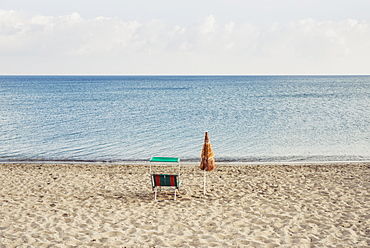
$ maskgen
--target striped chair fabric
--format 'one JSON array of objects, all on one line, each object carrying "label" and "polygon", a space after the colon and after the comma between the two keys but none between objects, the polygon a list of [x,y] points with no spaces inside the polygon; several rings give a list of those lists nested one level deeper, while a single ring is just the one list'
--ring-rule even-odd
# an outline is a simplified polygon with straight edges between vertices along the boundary
[{"label": "striped chair fabric", "polygon": [[157,192],[157,188],[164,187],[175,187],[175,194],[174,198],[176,201],[176,191],[178,190],[179,186],[178,175],[164,174],[152,174],[152,186],[155,191],[155,199],[156,201]]},{"label": "striped chair fabric", "polygon": [[178,175],[162,174],[152,174],[153,178],[153,187],[160,186],[169,186],[178,187],[178,179],[177,181]]}]

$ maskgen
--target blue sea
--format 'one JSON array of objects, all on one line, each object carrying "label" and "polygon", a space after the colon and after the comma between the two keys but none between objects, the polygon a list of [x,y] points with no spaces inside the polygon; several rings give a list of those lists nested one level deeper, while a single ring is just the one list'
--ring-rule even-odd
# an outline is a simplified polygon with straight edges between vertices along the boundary
[{"label": "blue sea", "polygon": [[95,161],[99,162],[146,161],[153,156],[173,156],[190,161],[199,161],[205,131],[209,132],[216,161],[273,161],[370,161],[370,76],[0,76],[0,161]]}]

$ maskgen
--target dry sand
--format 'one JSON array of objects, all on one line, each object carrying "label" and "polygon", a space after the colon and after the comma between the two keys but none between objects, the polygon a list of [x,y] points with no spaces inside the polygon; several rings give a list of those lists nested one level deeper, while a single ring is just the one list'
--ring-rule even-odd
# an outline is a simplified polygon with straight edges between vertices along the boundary
[{"label": "dry sand", "polygon": [[327,164],[319,164],[281,165],[218,165],[207,177],[207,195],[203,195],[203,172],[194,164],[182,167],[182,186],[178,200],[173,202],[173,192],[166,191],[158,196],[163,201],[155,201],[150,185],[149,170],[148,165],[45,164],[0,164],[0,247],[370,247],[370,163],[343,163]]}]

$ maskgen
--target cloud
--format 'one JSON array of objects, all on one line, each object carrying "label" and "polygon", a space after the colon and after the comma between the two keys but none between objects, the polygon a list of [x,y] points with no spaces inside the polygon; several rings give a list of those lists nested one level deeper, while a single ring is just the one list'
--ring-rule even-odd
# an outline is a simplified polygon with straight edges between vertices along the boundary
[{"label": "cloud", "polygon": [[38,15],[32,16],[22,15],[22,12],[8,11],[0,11],[0,31],[1,41],[0,52],[10,54],[30,54],[39,55],[52,53],[63,56],[81,56],[99,54],[103,54],[125,46],[132,39],[135,32],[141,24],[134,22],[125,22],[112,18],[97,17],[93,19],[82,19],[77,12],[69,15],[53,17],[54,16],[44,16]]},{"label": "cloud", "polygon": [[364,53],[361,50],[370,48],[370,27],[368,22],[359,22],[355,20],[348,20],[337,22],[330,21],[320,22],[310,19],[306,19],[296,22],[292,22],[285,28],[283,32],[279,32],[277,36],[284,37],[283,41],[281,42],[285,47],[289,47],[294,50],[294,54],[298,57],[317,58],[333,58],[349,56]]},{"label": "cloud", "polygon": [[[77,13],[73,13],[63,16],[51,16],[35,15],[25,12],[0,10],[0,60],[27,58],[36,62],[41,58],[50,58],[59,59],[64,66],[68,67],[68,60],[89,60],[90,71],[94,72],[91,58],[100,58],[108,69],[110,63],[121,63],[129,68],[140,66],[144,74],[159,68],[166,74],[166,68],[182,67],[186,73],[197,67],[196,73],[201,73],[203,68],[205,73],[212,73],[212,67],[223,73],[243,73],[245,67],[252,68],[259,73],[263,70],[264,65],[281,67],[276,63],[290,63],[291,70],[296,70],[295,61],[305,61],[305,65],[309,65],[309,60],[320,64],[324,61],[332,61],[341,58],[358,63],[369,63],[370,51],[370,23],[366,21],[351,20],[337,21],[317,21],[313,19],[306,19],[292,22],[288,24],[273,23],[266,29],[258,28],[251,23],[219,23],[216,16],[210,15],[199,21],[187,26],[172,25],[163,19],[154,19],[147,22],[129,21],[123,21],[117,18],[98,17],[90,19],[84,19]],[[88,65],[85,65],[85,73],[88,73]]]}]

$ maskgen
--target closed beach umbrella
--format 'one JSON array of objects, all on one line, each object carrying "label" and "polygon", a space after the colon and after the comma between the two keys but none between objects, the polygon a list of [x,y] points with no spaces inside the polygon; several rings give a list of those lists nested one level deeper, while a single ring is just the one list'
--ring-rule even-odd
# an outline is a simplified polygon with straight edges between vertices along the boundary
[{"label": "closed beach umbrella", "polygon": [[212,149],[208,132],[206,132],[203,146],[201,156],[200,169],[204,171],[204,195],[206,191],[206,171],[211,171],[215,168],[215,164],[214,153]]}]

